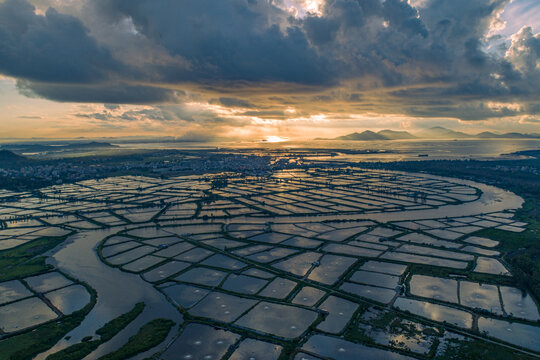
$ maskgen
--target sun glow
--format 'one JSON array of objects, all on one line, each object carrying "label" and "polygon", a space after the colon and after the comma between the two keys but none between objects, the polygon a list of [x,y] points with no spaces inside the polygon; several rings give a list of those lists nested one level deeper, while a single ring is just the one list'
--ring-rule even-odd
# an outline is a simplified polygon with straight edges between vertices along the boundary
[{"label": "sun glow", "polygon": [[261,141],[271,143],[276,143],[289,141],[289,139],[285,137],[275,136],[267,136]]}]

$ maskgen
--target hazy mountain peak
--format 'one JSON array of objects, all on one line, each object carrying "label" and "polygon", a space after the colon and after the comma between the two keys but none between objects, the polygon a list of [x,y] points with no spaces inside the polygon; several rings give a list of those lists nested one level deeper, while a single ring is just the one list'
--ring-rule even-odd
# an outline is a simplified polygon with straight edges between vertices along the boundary
[{"label": "hazy mountain peak", "polygon": [[383,136],[387,138],[388,139],[394,140],[403,139],[413,139],[418,138],[406,131],[399,131],[386,129],[378,132],[378,134]]},{"label": "hazy mountain peak", "polygon": [[380,140],[389,140],[385,136],[381,135],[369,130],[366,130],[361,133],[355,132],[351,134],[346,135],[335,138],[337,140],[355,140],[359,141]]},{"label": "hazy mountain peak", "polygon": [[444,139],[467,138],[471,137],[471,135],[461,132],[452,130],[439,126],[435,126],[428,129],[423,130],[418,133],[422,138]]}]

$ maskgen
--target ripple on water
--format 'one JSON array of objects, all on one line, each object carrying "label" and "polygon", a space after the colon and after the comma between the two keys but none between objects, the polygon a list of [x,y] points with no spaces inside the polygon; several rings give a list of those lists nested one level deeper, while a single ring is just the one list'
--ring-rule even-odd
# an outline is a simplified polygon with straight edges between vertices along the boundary
[{"label": "ripple on water", "polygon": [[482,317],[480,317],[478,321],[479,332],[486,332],[488,335],[506,342],[536,351],[540,351],[540,327],[518,323],[512,323],[507,321]]},{"label": "ripple on water", "polygon": [[240,336],[231,332],[215,328],[215,327],[195,323],[191,323],[185,327],[181,334],[161,356],[162,359],[167,360],[191,359],[195,360],[204,359],[221,359],[227,351],[240,337]]},{"label": "ripple on water", "polygon": [[400,297],[394,303],[394,307],[398,308],[401,310],[408,311],[413,314],[427,318],[439,322],[445,322],[464,328],[471,328],[473,319],[471,314],[467,312],[446,306],[417,300]]},{"label": "ripple on water", "polygon": [[33,298],[26,299],[0,307],[0,328],[4,333],[9,333],[22,330],[45,322],[56,318],[58,316],[42,301],[36,297],[31,297]]},{"label": "ripple on water", "polygon": [[281,352],[282,348],[281,346],[270,343],[252,339],[244,339],[228,360],[277,360]]}]

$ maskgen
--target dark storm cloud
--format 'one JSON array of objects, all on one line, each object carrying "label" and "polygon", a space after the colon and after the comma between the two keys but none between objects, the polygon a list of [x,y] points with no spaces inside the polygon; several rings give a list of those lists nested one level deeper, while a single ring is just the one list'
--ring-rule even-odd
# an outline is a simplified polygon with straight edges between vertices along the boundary
[{"label": "dark storm cloud", "polygon": [[297,25],[289,24],[283,29],[279,26],[285,22],[287,15],[269,2],[262,0],[257,1],[235,0],[222,1],[210,0],[164,0],[157,2],[150,0],[99,0],[96,5],[114,19],[130,18],[139,32],[165,48],[173,55],[182,57],[190,63],[190,72],[175,72],[173,68],[166,74],[169,79],[185,80],[196,79],[258,81],[278,81],[297,82],[314,84],[327,82],[332,79],[331,69],[325,59],[319,56],[309,44],[303,30]]},{"label": "dark storm cloud", "polygon": [[399,0],[386,0],[383,4],[383,10],[384,18],[389,21],[389,25],[393,25],[398,29],[406,33],[414,35],[420,35],[424,38],[428,36],[428,32],[422,21],[417,16],[417,11],[406,2]]},{"label": "dark storm cloud", "polygon": [[[540,57],[540,38],[529,28],[523,28],[506,47],[492,52],[486,50],[489,28],[510,0],[424,0],[417,9],[404,0],[327,0],[320,15],[309,14],[304,18],[295,18],[277,6],[278,1],[258,0],[81,0],[84,9],[67,16],[51,8],[43,15],[36,14],[33,7],[25,0],[8,0],[0,3],[0,72],[19,79],[19,88],[27,94],[62,101],[121,103],[153,103],[181,101],[177,90],[186,87],[193,91],[208,92],[202,98],[213,104],[252,109],[247,114],[277,115],[277,111],[251,99],[245,88],[268,89],[268,98],[283,99],[282,104],[296,105],[296,92],[330,108],[333,102],[353,106],[341,110],[379,107],[379,111],[389,109],[419,116],[445,116],[471,120],[520,114],[534,108],[540,93],[540,72],[536,65]],[[486,103],[493,102],[521,102],[523,110],[493,109]],[[381,94],[377,100],[372,97],[373,90]],[[282,92],[274,91],[278,83]]]},{"label": "dark storm cloud", "polygon": [[174,91],[157,87],[126,84],[118,79],[130,72],[130,67],[115,60],[110,50],[98,44],[80,20],[74,16],[58,13],[54,8],[49,8],[44,15],[36,14],[34,7],[25,0],[7,0],[0,3],[0,73],[17,78],[17,85],[22,92],[30,96],[37,96],[59,101],[124,103],[153,103],[174,100]]},{"label": "dark storm cloud", "polygon": [[36,81],[59,82],[63,83],[94,82],[107,78],[109,72],[117,69],[121,66],[114,60],[108,50],[98,45],[95,39],[91,38],[80,20],[72,16],[61,14],[51,8],[43,16],[35,14],[34,7],[25,0],[8,0],[0,3],[0,72],[10,76]]},{"label": "dark storm cloud", "polygon": [[340,26],[340,24],[337,20],[314,16],[309,16],[306,20],[304,25],[307,35],[313,44],[320,45],[334,41]]}]

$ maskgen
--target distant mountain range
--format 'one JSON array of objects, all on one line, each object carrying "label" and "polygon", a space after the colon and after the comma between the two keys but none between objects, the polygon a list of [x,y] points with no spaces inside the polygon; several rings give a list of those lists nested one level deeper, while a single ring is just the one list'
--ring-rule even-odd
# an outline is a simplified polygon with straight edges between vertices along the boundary
[{"label": "distant mountain range", "polygon": [[490,132],[483,132],[478,134],[474,137],[481,138],[507,138],[528,139],[536,139],[540,138],[540,134],[530,134],[514,133],[516,132],[501,134],[497,134]]},{"label": "distant mountain range", "polygon": [[391,140],[412,139],[416,139],[417,137],[405,131],[383,130],[376,133],[369,130],[367,130],[361,133],[356,132],[346,135],[338,137],[333,139],[321,138],[317,138],[314,140],[344,140],[361,141],[384,140]]},{"label": "distant mountain range", "polygon": [[355,132],[347,135],[341,136],[336,138],[336,140],[362,140],[366,141],[371,140],[389,140],[384,136],[382,135],[369,130],[367,130],[361,133]]},{"label": "distant mountain range", "polygon": [[417,132],[414,135],[406,131],[382,130],[378,132],[374,132],[369,130],[360,133],[356,132],[346,135],[337,137],[333,139],[316,138],[315,140],[338,140],[361,141],[403,140],[410,139],[473,139],[477,138],[484,139],[540,139],[540,134],[534,134],[510,133],[498,134],[486,131],[475,135],[448,129],[438,126]]}]

